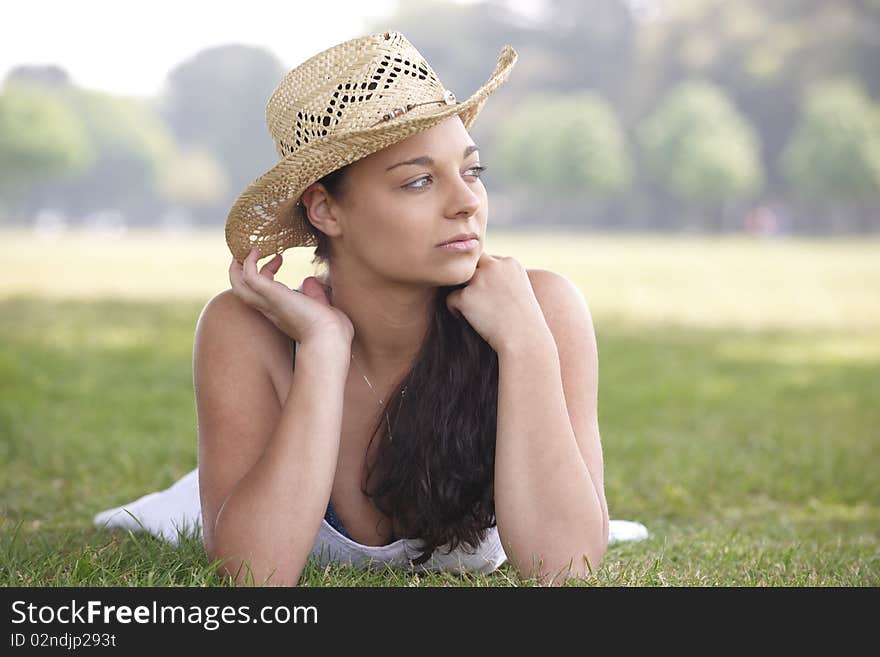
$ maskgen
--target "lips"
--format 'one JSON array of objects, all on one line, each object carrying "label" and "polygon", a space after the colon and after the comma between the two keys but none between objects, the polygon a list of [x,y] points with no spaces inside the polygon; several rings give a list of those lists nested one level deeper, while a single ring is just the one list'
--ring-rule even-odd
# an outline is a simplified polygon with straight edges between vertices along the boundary
[{"label": "lips", "polygon": [[454,242],[465,241],[472,239],[479,239],[478,235],[472,232],[470,233],[461,233],[438,245],[439,246],[452,243]]}]

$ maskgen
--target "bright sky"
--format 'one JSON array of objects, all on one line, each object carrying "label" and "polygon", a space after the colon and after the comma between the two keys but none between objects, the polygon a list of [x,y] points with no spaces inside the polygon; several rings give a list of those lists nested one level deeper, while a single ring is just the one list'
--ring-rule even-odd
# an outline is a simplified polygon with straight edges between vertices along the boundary
[{"label": "bright sky", "polygon": [[[157,95],[167,73],[176,65],[206,47],[234,43],[268,47],[287,68],[292,68],[314,54],[340,42],[365,34],[367,20],[389,16],[397,5],[397,0],[329,0],[290,2],[259,0],[170,1],[130,2],[122,0],[19,0],[5,6],[0,24],[0,82],[10,69],[19,64],[57,64],[65,69],[75,84],[125,95]],[[527,15],[540,0],[514,0],[511,5]],[[469,3],[477,0],[450,0],[459,3]]]}]

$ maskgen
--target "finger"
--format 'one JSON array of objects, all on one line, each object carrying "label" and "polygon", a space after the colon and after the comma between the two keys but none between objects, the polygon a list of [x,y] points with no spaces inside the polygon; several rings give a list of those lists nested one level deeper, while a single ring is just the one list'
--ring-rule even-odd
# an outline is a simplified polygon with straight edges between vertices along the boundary
[{"label": "finger", "polygon": [[256,267],[256,262],[258,258],[258,251],[252,250],[243,262],[241,274],[239,278],[239,288],[240,296],[250,305],[256,307],[261,304],[264,291],[262,284],[265,278],[258,273]]},{"label": "finger", "polygon": [[243,287],[247,286],[245,279],[245,262],[247,262],[247,256],[244,261],[239,262],[234,259],[229,268],[229,277],[233,290],[237,293]]},{"label": "finger", "polygon": [[302,293],[309,297],[318,301],[325,305],[330,305],[329,300],[327,296],[327,292],[324,287],[317,278],[313,276],[310,276],[303,280],[301,287]]},{"label": "finger", "polygon": [[256,264],[259,258],[259,251],[257,247],[253,247],[243,262],[243,280],[251,286],[252,282],[258,275]]},{"label": "finger", "polygon": [[230,280],[233,293],[242,301],[251,307],[258,308],[261,302],[261,298],[247,283],[244,279],[240,271],[231,273]]},{"label": "finger", "polygon": [[242,262],[238,260],[235,255],[233,255],[231,260],[230,267],[230,271],[234,268],[238,268],[238,269],[242,268],[243,259]]},{"label": "finger", "polygon": [[230,277],[233,291],[243,302],[265,314],[263,309],[265,304],[263,291],[260,287],[265,278],[256,272],[256,264],[259,257],[259,251],[258,247],[253,247],[248,255],[241,264],[237,266],[230,265]]},{"label": "finger", "polygon": [[232,286],[234,287],[239,284],[243,274],[243,264],[233,257],[229,267],[229,279]]},{"label": "finger", "polygon": [[265,264],[263,266],[260,270],[260,275],[267,275],[271,278],[278,272],[283,262],[282,254],[276,254],[272,259]]}]

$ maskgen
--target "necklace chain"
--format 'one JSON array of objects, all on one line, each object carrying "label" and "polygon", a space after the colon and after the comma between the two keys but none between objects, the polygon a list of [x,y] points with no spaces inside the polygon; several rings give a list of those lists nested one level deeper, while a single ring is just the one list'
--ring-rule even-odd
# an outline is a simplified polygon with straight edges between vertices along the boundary
[{"label": "necklace chain", "polygon": [[[351,355],[351,360],[355,362],[362,376],[381,406],[385,409],[384,401],[377,395],[373,386],[369,381],[359,363],[352,352]],[[391,425],[386,409],[384,412],[388,428],[389,442],[393,441]],[[332,306],[332,286],[328,284],[326,287],[328,300]],[[401,397],[404,397],[406,392],[407,387],[403,386],[401,390]],[[399,416],[400,406],[398,406],[398,412],[395,419],[395,425]]]},{"label": "necklace chain", "polygon": [[[359,364],[352,351],[351,356],[351,360],[355,362],[362,376],[381,406],[385,408],[383,400],[377,395],[373,386],[369,381]],[[384,412],[388,428],[389,442],[393,441],[393,438],[390,420],[386,409]],[[404,397],[406,392],[406,385],[401,390],[401,397]],[[398,412],[395,421],[395,425],[400,411],[400,407],[398,407]]]},{"label": "necklace chain", "polygon": [[370,388],[373,393],[377,398],[380,404],[385,405],[382,399],[378,398],[378,395],[376,395],[375,390],[370,382],[367,378],[359,364],[352,353],[350,358],[355,362],[365,381]]}]

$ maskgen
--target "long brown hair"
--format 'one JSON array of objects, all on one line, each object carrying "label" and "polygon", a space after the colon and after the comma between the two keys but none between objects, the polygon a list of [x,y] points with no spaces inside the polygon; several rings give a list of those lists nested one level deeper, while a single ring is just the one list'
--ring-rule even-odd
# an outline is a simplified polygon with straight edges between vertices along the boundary
[{"label": "long brown hair", "polygon": [[[437,287],[429,330],[411,368],[398,383],[385,405],[388,416],[395,419],[392,426],[393,441],[389,440],[384,413],[374,427],[370,443],[377,438],[380,442],[375,462],[370,468],[362,489],[380,511],[392,519],[393,526],[403,528],[406,537],[424,540],[423,552],[412,562],[417,565],[425,563],[437,548],[448,544],[450,551],[461,545],[474,550],[486,537],[486,530],[495,525],[494,490],[495,443],[497,430],[498,365],[496,352],[464,319],[454,316],[446,306],[446,296],[461,285]],[[328,269],[331,262],[330,239],[308,221],[309,228],[317,242],[312,263]],[[341,198],[346,192],[346,166],[327,175],[319,181],[333,197]]]}]

